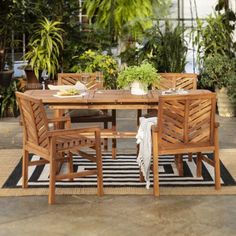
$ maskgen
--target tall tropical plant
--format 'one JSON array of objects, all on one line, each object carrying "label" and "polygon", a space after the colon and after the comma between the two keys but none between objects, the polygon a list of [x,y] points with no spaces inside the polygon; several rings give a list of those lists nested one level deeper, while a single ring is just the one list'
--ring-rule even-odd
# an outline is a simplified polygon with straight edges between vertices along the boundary
[{"label": "tall tropical plant", "polygon": [[232,57],[234,53],[235,47],[233,40],[233,29],[228,20],[226,22],[225,14],[214,13],[214,15],[210,15],[206,18],[206,22],[199,20],[197,21],[196,36],[194,42],[197,46],[198,60],[200,68],[202,67],[205,59],[210,55],[217,54],[226,55]]},{"label": "tall tropical plant", "polygon": [[159,26],[160,25],[155,26],[146,32],[144,46],[140,49],[139,56],[140,60],[147,59],[153,63],[159,72],[182,72],[185,70],[187,50],[187,44],[184,38],[184,28],[178,25],[174,27],[167,21],[163,27]]},{"label": "tall tropical plant", "polygon": [[97,26],[101,28],[108,28],[115,39],[119,38],[125,34],[131,33],[132,37],[136,37],[138,33],[151,26],[153,22],[150,18],[154,15],[154,9],[161,5],[166,5],[170,3],[170,1],[160,0],[145,0],[147,1],[139,0],[86,0],[84,4],[88,17],[94,21]]},{"label": "tall tropical plant", "polygon": [[36,28],[32,35],[30,39],[29,45],[29,50],[26,54],[25,57],[29,64],[33,69],[38,79],[39,77],[39,71],[46,70],[49,76],[53,78],[59,68],[59,57],[61,50],[63,47],[63,40],[62,36],[63,30],[61,27],[61,21],[51,21],[46,18],[42,18],[36,26]]},{"label": "tall tropical plant", "polygon": [[165,22],[164,27],[158,24],[154,26],[150,29],[146,30],[144,34],[144,40],[140,42],[140,48],[128,48],[128,50],[121,55],[124,61],[129,65],[138,64],[144,60],[147,60],[152,63],[159,72],[183,72],[185,68],[186,63],[187,47],[187,43],[184,38],[184,34],[185,30],[181,27],[177,25],[178,26],[173,27],[169,22]]}]

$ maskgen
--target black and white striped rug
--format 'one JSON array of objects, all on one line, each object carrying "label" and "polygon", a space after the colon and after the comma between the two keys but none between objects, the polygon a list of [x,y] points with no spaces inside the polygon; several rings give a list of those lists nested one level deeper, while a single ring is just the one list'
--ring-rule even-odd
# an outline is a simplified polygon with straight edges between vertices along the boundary
[{"label": "black and white striped rug", "polygon": [[[160,186],[207,186],[214,185],[214,171],[213,167],[206,163],[203,164],[203,177],[196,177],[196,166],[195,161],[189,162],[187,156],[184,156],[184,176],[182,177],[178,176],[177,170],[175,165],[173,156],[161,156],[159,159],[159,170]],[[140,182],[139,177],[139,170],[135,155],[117,155],[117,157],[114,161],[109,154],[108,155],[103,156],[103,169],[104,187],[144,187],[145,183]],[[29,188],[48,187],[48,180],[49,166],[46,165],[36,167],[34,166],[29,167]],[[89,177],[78,178],[73,181],[62,180],[56,183],[57,187],[96,187],[96,176],[87,176]],[[21,169],[22,163],[20,161],[3,186],[3,188],[16,188],[21,187]],[[74,166],[75,170],[80,170],[94,168],[94,163],[81,158],[78,156],[74,156]],[[236,185],[235,181],[222,162],[221,164],[221,181],[222,185]],[[67,171],[67,164],[64,164],[61,169],[62,173]],[[30,157],[34,160],[39,160],[38,156],[34,155]],[[152,180],[153,176],[151,170],[151,187],[152,185]]]}]

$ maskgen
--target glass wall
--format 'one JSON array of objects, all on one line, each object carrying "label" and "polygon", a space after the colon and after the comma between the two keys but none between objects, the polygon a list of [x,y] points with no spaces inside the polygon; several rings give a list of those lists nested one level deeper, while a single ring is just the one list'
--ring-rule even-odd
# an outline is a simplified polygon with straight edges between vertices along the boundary
[{"label": "glass wall", "polygon": [[[196,19],[199,18],[203,20],[209,15],[214,13],[214,9],[216,5],[218,2],[218,0],[172,0],[172,7],[171,7],[169,19],[174,22],[181,22],[181,23],[186,29],[185,38],[188,43],[188,51],[187,60],[188,62],[186,66],[186,72],[198,72],[196,62],[196,50],[193,45],[192,42],[193,35],[189,35],[196,25]],[[236,9],[236,1],[234,0],[229,0],[229,6],[234,12]]]}]

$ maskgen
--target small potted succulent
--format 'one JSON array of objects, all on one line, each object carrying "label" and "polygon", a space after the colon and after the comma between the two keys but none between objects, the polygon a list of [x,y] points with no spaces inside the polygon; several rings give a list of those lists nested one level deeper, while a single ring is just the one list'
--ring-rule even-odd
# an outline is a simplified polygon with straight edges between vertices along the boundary
[{"label": "small potted succulent", "polygon": [[148,90],[148,87],[154,83],[157,84],[160,80],[161,76],[157,73],[157,71],[153,66],[153,65],[147,62],[143,62],[141,65],[137,66],[131,66],[126,68],[119,73],[117,81],[117,84],[119,88],[131,88],[131,94],[136,95],[143,95],[147,94]]}]

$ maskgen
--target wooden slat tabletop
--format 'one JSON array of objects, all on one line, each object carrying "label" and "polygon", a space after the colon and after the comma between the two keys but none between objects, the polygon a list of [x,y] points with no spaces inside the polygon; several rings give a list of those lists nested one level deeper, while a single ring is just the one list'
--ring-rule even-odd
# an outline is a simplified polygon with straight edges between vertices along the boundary
[{"label": "wooden slat tabletop", "polygon": [[[130,105],[134,106],[129,109],[136,109],[136,106],[142,105],[147,106],[144,108],[153,107],[158,105],[159,96],[161,95],[161,91],[155,90],[150,90],[147,95],[132,95],[129,90],[88,90],[84,96],[78,97],[55,97],[58,91],[54,90],[27,90],[26,93],[36,98],[42,99],[44,104],[65,106],[69,107],[69,106],[73,107],[80,105],[89,108],[89,107],[93,109],[95,105],[105,106],[114,106],[114,109],[120,109],[123,107],[128,110]],[[195,94],[200,96],[210,91],[206,90],[190,90],[188,94]]]}]

